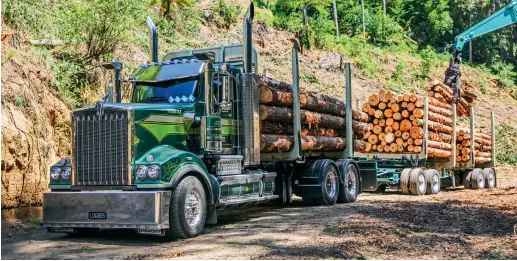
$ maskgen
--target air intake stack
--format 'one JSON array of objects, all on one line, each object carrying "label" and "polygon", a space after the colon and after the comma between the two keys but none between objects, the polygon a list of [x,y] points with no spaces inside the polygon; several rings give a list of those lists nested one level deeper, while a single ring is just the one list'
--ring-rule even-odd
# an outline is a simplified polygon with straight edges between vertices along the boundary
[{"label": "air intake stack", "polygon": [[156,26],[150,17],[148,15],[147,20],[147,25],[149,29],[149,34],[150,54],[150,62],[158,62],[158,38]]}]

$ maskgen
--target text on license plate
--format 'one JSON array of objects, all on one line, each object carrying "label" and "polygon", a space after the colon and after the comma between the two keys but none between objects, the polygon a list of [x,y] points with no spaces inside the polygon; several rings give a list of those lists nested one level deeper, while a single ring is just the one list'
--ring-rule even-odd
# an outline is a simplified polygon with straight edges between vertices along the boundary
[{"label": "text on license plate", "polygon": [[107,217],[106,212],[89,212],[88,215],[88,219],[106,219]]}]

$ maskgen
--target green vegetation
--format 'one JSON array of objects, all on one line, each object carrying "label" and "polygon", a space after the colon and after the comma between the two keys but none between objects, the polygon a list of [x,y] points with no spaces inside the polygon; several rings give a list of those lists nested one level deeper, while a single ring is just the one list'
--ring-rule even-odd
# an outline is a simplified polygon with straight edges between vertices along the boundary
[{"label": "green vegetation", "polygon": [[505,123],[502,123],[496,126],[496,142],[497,152],[496,157],[498,162],[502,163],[513,164],[517,164],[517,128],[511,126]]},{"label": "green vegetation", "polygon": [[212,12],[214,16],[213,20],[219,27],[228,28],[237,21],[237,17],[239,14],[241,9],[240,6],[236,5],[237,4],[231,2],[227,3],[226,0],[219,0],[217,5],[213,5]]}]

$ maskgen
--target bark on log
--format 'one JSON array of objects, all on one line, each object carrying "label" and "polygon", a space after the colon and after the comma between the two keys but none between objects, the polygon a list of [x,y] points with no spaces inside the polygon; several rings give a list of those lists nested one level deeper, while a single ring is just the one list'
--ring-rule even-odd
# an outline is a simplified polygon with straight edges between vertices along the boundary
[{"label": "bark on log", "polygon": [[448,126],[442,124],[429,120],[428,121],[428,127],[429,129],[448,134],[452,134],[452,128]]},{"label": "bark on log", "polygon": [[493,161],[492,160],[491,158],[486,158],[476,157],[475,159],[475,163],[477,164],[481,164],[489,162]]},{"label": "bark on log", "polygon": [[[307,110],[339,116],[345,116],[345,103],[326,95],[310,92],[302,91],[300,94],[300,107]],[[261,86],[259,89],[259,100],[261,104],[291,107],[293,106],[293,96],[291,90],[285,91],[269,86]],[[353,119],[364,122],[367,122],[368,118],[368,114],[357,109],[353,109],[352,114]]]},{"label": "bark on log", "polygon": [[[339,129],[343,129],[345,126],[345,120],[343,117],[335,116],[327,114],[301,110],[300,118],[302,123],[312,129],[312,127],[321,127]],[[292,121],[293,113],[291,108],[270,106],[261,105],[259,110],[260,116],[259,115],[260,120],[267,121],[288,123],[288,122]],[[368,124],[366,123],[353,120],[352,123],[352,128],[354,132],[359,133],[365,133],[368,129]]]},{"label": "bark on log", "polygon": [[445,109],[452,110],[452,105],[448,103],[445,101],[442,102],[435,98],[431,97],[429,97],[428,100],[430,105]]},{"label": "bark on log", "polygon": [[428,153],[429,157],[433,157],[448,158],[452,156],[452,155],[451,151],[444,150],[433,148],[428,148]]},{"label": "bark on log", "polygon": [[451,151],[452,149],[452,145],[447,143],[432,141],[427,141],[427,143],[429,147],[444,150]]},{"label": "bark on log", "polygon": [[[302,150],[307,151],[343,151],[346,147],[346,142],[344,138],[338,137],[312,136],[302,137]],[[293,149],[294,143],[294,136],[266,134],[261,134],[261,152],[287,152]],[[371,149],[372,146],[363,141],[355,140],[354,143],[354,150],[360,152],[366,152]]]},{"label": "bark on log", "polygon": [[476,157],[487,158],[491,158],[491,156],[492,156],[490,152],[484,152],[476,151],[475,154]]},{"label": "bark on log", "polygon": [[443,116],[439,114],[432,112],[429,111],[428,114],[428,119],[433,121],[439,123],[449,126],[452,126],[452,119],[445,116]]},{"label": "bark on log", "polygon": [[452,117],[452,111],[450,110],[435,106],[431,105],[429,105],[428,108],[429,112],[437,113],[437,114],[448,117]]},{"label": "bark on log", "polygon": [[[291,135],[293,134],[293,125],[291,124],[280,123],[280,122],[261,121],[260,125],[261,129],[260,133],[263,134]],[[302,136],[324,136],[335,137],[339,136],[339,132],[337,130],[330,128],[317,127],[313,126],[310,130],[309,127],[302,125],[301,128],[301,132]]]},{"label": "bark on log", "polygon": [[428,135],[429,135],[429,139],[433,141],[440,142],[450,143],[452,139],[452,136],[444,133],[438,132],[429,132]]}]

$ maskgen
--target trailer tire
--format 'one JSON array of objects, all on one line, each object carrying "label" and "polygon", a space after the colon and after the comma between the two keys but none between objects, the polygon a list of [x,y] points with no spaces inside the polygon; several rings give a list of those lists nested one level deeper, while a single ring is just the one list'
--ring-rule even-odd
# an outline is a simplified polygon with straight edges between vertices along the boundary
[{"label": "trailer tire", "polygon": [[402,170],[401,175],[399,180],[401,192],[404,194],[409,194],[409,183],[411,168],[407,168]]},{"label": "trailer tire", "polygon": [[423,169],[419,168],[415,168],[411,170],[410,175],[410,186],[409,190],[412,195],[424,195],[426,192],[426,181]]},{"label": "trailer tire", "polygon": [[[169,215],[170,222],[170,227],[165,232],[165,236],[169,238],[177,238],[182,239],[197,236],[202,232],[205,224],[207,213],[207,202],[204,188],[201,182],[194,176],[187,176],[181,181],[173,192],[171,199]],[[187,211],[192,211],[191,216],[187,217]]]},{"label": "trailer tire", "polygon": [[321,189],[321,193],[315,200],[316,203],[322,205],[334,205],[337,201],[339,193],[339,178],[337,169],[334,164],[326,164],[321,172],[322,176],[320,180]]},{"label": "trailer tire", "polygon": [[470,171],[464,171],[463,174],[463,185],[465,189],[472,189],[471,179],[472,175],[472,170],[468,170]]},{"label": "trailer tire", "polygon": [[357,198],[359,186],[358,188],[359,175],[356,167],[352,164],[348,164],[345,168],[342,169],[343,173],[343,184],[339,184],[339,191],[338,195],[337,202],[342,203],[348,203],[355,202]]},{"label": "trailer tire", "polygon": [[441,188],[441,183],[439,174],[437,170],[435,169],[428,169],[424,171],[427,186],[426,193],[427,194],[437,194],[440,192]]},{"label": "trailer tire", "polygon": [[491,168],[486,168],[481,171],[483,171],[483,175],[485,179],[485,188],[491,189],[496,187],[496,176],[494,170]]},{"label": "trailer tire", "polygon": [[485,186],[485,177],[484,177],[482,169],[478,168],[475,168],[472,172],[471,179],[472,189],[483,189]]}]

